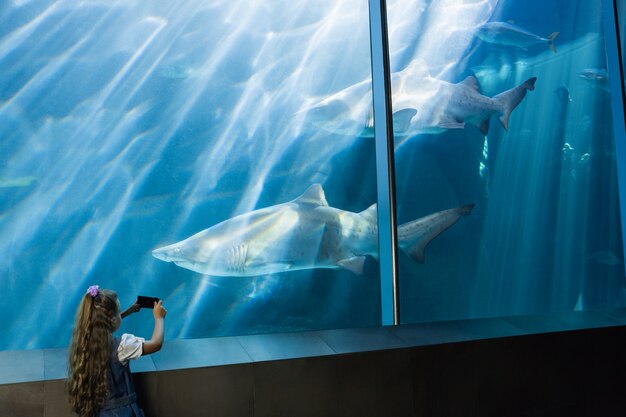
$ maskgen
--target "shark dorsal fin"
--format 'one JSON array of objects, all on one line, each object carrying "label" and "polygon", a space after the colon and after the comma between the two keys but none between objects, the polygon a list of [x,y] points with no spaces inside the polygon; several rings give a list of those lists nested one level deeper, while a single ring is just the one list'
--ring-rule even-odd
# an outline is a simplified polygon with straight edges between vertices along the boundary
[{"label": "shark dorsal fin", "polygon": [[307,204],[321,206],[328,206],[324,191],[320,184],[317,183],[312,185],[300,196],[293,201],[301,204]]},{"label": "shark dorsal fin", "polygon": [[375,203],[371,205],[371,206],[359,213],[364,219],[370,220],[376,222],[377,222],[377,204]]},{"label": "shark dorsal fin", "polygon": [[472,89],[476,91],[476,92],[480,92],[478,81],[475,76],[469,76],[459,83],[459,84],[463,85]]},{"label": "shark dorsal fin", "polygon": [[395,131],[402,133],[406,132],[409,129],[412,118],[417,114],[417,110],[412,108],[406,108],[393,113],[393,126]]}]

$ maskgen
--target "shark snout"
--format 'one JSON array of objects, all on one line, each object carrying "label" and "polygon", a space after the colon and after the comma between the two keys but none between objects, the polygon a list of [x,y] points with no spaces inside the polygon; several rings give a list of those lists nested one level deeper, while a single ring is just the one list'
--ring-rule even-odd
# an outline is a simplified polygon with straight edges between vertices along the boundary
[{"label": "shark snout", "polygon": [[180,248],[175,246],[167,246],[165,247],[159,248],[152,251],[152,255],[156,258],[163,261],[168,262],[174,262],[179,259],[177,256],[180,252]]},{"label": "shark snout", "polygon": [[169,262],[169,260],[166,254],[163,249],[164,248],[160,248],[152,251],[152,255],[156,258],[163,261]]}]

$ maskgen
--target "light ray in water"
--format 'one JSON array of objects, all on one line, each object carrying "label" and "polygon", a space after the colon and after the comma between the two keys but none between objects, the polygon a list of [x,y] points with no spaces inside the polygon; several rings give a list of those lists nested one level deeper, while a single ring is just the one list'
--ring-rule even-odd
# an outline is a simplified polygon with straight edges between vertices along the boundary
[{"label": "light ray in water", "polygon": [[184,321],[179,333],[180,337],[185,337],[189,330],[189,328],[195,324],[194,321],[196,311],[198,311],[198,306],[201,302],[205,301],[206,295],[206,291],[207,287],[211,285],[208,277],[204,276],[200,281],[191,299],[187,305],[186,304],[184,315],[188,318]]},{"label": "light ray in water", "polygon": [[0,43],[0,58],[3,58],[16,49],[23,43],[32,36],[36,29],[50,16],[59,9],[60,1],[54,2],[32,20],[26,24],[14,31],[9,35],[4,37],[4,38]]},{"label": "light ray in water", "polygon": [[[56,140],[56,136],[65,137],[68,147],[49,167],[38,193],[22,202],[21,209],[13,211],[10,222],[4,222],[3,232],[21,239],[1,243],[10,245],[10,249],[0,247],[0,252],[5,253],[9,250],[17,256],[51,215],[57,218],[65,210],[81,206],[85,202],[69,205],[67,199],[68,194],[80,201],[81,197],[88,201],[103,196],[99,189],[109,188],[122,177],[127,186],[120,187],[124,194],[109,195],[108,200],[114,200],[112,210],[103,214],[104,218],[86,223],[80,232],[68,240],[64,255],[57,261],[38,291],[31,295],[35,299],[44,298],[51,288],[59,288],[59,282],[69,277],[87,277],[99,256],[118,226],[133,195],[150,172],[151,163],[141,167],[143,171],[124,178],[124,165],[135,153],[126,141],[140,115],[133,111],[119,115],[101,109],[101,105],[125,83],[130,73],[165,26],[165,19],[149,17],[139,20],[139,24],[145,23],[154,27],[123,67],[101,91],[87,102],[78,106],[79,114],[73,114],[61,120],[48,119],[29,141],[45,143],[47,149],[50,142]],[[16,95],[3,106],[2,111],[6,111],[20,100],[25,108],[29,103],[28,92],[42,90],[52,77],[62,69],[91,38],[98,31],[102,30],[101,23],[106,20],[106,15],[81,40],[53,60],[26,83]],[[99,182],[95,188],[91,180],[83,181],[85,169],[94,168],[103,169],[104,176],[97,178]],[[12,159],[15,165],[26,165],[28,160],[39,155],[31,152],[20,152]],[[114,128],[103,137],[94,127],[108,123]],[[131,88],[126,103],[150,75],[145,73],[135,88]],[[109,163],[103,154],[110,153],[115,163]],[[77,155],[85,150],[92,150],[83,159]],[[64,309],[70,316],[74,306],[65,305]],[[96,146],[97,141],[106,140],[106,147]],[[33,22],[40,24],[46,20],[38,16]],[[114,148],[118,144],[127,150],[120,152]],[[168,141],[160,141],[159,145],[164,148]],[[82,141],[80,150],[74,143]],[[135,145],[136,150],[140,151],[142,147]],[[14,340],[18,346],[21,340]]]},{"label": "light ray in water", "polygon": [[[84,167],[90,165],[93,161],[88,159],[82,161],[74,157],[73,152],[65,152],[65,163],[58,160],[54,161],[54,165],[50,167],[47,178],[44,184],[49,185],[43,192],[48,196],[43,197],[46,202],[44,212],[48,211],[70,188],[77,185],[77,177],[84,171]],[[69,149],[76,148],[70,139],[79,138],[86,141],[83,149],[89,149],[90,145],[97,149],[94,145],[96,140],[100,139],[99,135],[90,132],[101,114],[100,103],[104,102],[121,81],[130,64],[129,62],[124,68],[102,92],[98,98],[92,100],[89,117],[75,118],[76,123],[72,120],[65,124],[70,130]],[[23,95],[27,95],[30,90],[40,90],[49,82],[50,78],[64,67],[67,60],[70,59],[88,37],[85,37],[82,41],[65,52],[62,58],[54,60],[26,84],[5,106],[10,106],[17,102]],[[42,212],[38,204],[25,205],[24,210],[16,213],[31,226],[25,228],[19,220],[12,228],[17,232],[22,233],[21,245],[25,245],[29,243],[28,233],[34,234],[46,216],[31,212],[34,210]],[[139,49],[135,54],[134,59],[137,59],[157,34],[153,33]],[[33,158],[32,152],[22,152],[21,156],[26,160]],[[19,246],[14,246],[14,250],[21,250]],[[56,122],[52,121],[49,124],[50,128]],[[34,196],[30,199],[41,198],[40,196]],[[35,134],[36,136],[44,132],[40,131]],[[24,165],[28,163],[24,161],[20,163]],[[124,139],[123,135],[116,138]],[[54,185],[48,183],[54,180]],[[98,28],[97,24],[92,33]],[[20,165],[17,161],[13,163]],[[103,16],[101,22],[105,20]],[[30,138],[35,140],[40,138]]]}]

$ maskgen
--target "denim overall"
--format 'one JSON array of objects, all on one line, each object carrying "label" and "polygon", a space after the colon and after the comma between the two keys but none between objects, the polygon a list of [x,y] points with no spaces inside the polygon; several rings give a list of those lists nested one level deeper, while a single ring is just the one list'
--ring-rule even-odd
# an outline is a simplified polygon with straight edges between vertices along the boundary
[{"label": "denim overall", "polygon": [[119,339],[115,345],[114,353],[109,363],[109,376],[108,380],[109,394],[107,400],[104,405],[100,410],[99,417],[143,417],[144,413],[139,408],[136,401],[136,394],[131,375],[129,364],[125,366],[118,361],[117,354],[117,347]]}]

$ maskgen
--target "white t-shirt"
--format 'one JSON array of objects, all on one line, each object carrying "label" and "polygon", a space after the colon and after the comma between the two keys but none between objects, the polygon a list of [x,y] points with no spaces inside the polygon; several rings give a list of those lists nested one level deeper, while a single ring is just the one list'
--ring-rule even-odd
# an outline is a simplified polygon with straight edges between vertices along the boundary
[{"label": "white t-shirt", "polygon": [[139,358],[142,354],[142,346],[146,339],[125,333],[121,337],[120,342],[118,346],[117,352],[118,358],[121,364],[125,366],[130,360]]}]

